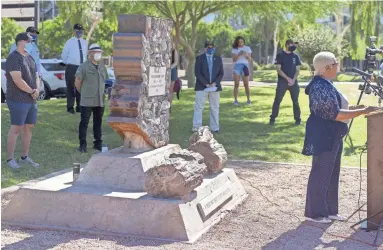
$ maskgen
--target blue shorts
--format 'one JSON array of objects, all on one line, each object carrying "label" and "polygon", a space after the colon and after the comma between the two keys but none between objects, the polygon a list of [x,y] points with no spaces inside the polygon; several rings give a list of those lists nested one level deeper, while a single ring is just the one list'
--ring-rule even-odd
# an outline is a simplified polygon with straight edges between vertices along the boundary
[{"label": "blue shorts", "polygon": [[37,118],[37,114],[38,108],[37,104],[25,103],[7,101],[7,105],[10,112],[11,124],[12,125],[22,126],[25,124],[36,124]]},{"label": "blue shorts", "polygon": [[248,65],[241,63],[239,63],[234,65],[233,74],[235,74],[241,76],[249,76],[249,70]]},{"label": "blue shorts", "polygon": [[178,78],[178,76],[177,67],[175,67],[171,69],[171,80],[172,82],[177,80]]}]

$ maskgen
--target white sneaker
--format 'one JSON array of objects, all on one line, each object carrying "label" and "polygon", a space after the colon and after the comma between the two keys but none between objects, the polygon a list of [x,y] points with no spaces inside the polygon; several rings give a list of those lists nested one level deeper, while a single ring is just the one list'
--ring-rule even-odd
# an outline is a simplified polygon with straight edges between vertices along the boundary
[{"label": "white sneaker", "polygon": [[329,218],[323,217],[319,217],[317,218],[306,218],[306,220],[314,222],[319,223],[327,224],[332,222]]},{"label": "white sneaker", "polygon": [[16,169],[20,168],[19,164],[15,161],[17,160],[12,159],[11,161],[7,162],[7,165],[11,168]]},{"label": "white sneaker", "polygon": [[35,162],[34,162],[28,155],[26,159],[24,159],[20,158],[19,163],[28,164],[32,166],[32,167],[36,167],[36,168],[40,166],[41,165]]},{"label": "white sneaker", "polygon": [[337,214],[338,215],[330,215],[329,214],[328,219],[341,221],[345,221],[346,218],[342,216]]}]

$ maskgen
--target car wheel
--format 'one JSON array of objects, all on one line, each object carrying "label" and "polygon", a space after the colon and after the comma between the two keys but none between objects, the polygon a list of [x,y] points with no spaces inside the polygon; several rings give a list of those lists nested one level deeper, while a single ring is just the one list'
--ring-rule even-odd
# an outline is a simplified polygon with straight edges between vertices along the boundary
[{"label": "car wheel", "polygon": [[44,99],[47,100],[51,99],[50,98],[50,95],[49,90],[46,83],[44,81],[44,89],[45,95]]},{"label": "car wheel", "polygon": [[40,93],[38,99],[39,100],[45,100],[46,95],[45,92],[46,94],[45,90],[41,92]]},{"label": "car wheel", "polygon": [[1,90],[1,103],[5,103],[6,97],[5,99],[5,95],[2,89]]}]

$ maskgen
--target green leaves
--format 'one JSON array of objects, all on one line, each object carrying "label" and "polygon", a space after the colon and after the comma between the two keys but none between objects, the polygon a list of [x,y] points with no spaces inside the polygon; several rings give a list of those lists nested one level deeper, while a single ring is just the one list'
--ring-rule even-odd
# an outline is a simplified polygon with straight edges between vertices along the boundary
[{"label": "green leaves", "polygon": [[[298,52],[305,63],[306,62],[312,65],[312,60],[314,56],[318,53],[322,51],[327,51],[332,52],[335,56],[340,57],[344,56],[347,51],[345,45],[348,45],[343,41],[337,41],[336,36],[331,29],[331,28],[323,26],[317,25],[313,25],[306,28],[298,30],[298,33],[292,39],[299,41]],[[337,43],[340,42],[341,46]]]},{"label": "green leaves", "polygon": [[13,20],[8,18],[2,18],[1,29],[1,52],[2,58],[6,58],[8,56],[10,48],[15,41],[15,38],[17,34],[25,31],[25,29],[18,24]]},{"label": "green leaves", "polygon": [[355,37],[359,37],[365,40],[365,44],[369,44],[369,36],[375,36],[379,37],[379,32],[381,28],[380,16],[383,14],[383,2],[376,0],[371,0],[369,1],[354,1],[350,4],[351,18],[351,45],[353,50],[357,50],[358,46],[362,46],[362,44],[358,43],[358,39]]}]

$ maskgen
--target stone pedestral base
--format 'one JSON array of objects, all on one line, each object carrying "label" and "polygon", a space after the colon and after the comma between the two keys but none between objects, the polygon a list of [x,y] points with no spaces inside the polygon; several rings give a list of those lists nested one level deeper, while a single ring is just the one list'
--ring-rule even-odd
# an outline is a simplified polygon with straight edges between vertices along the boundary
[{"label": "stone pedestral base", "polygon": [[192,242],[196,240],[213,225],[225,215],[225,211],[230,210],[243,201],[248,196],[233,169],[223,169],[223,171],[210,177],[205,178],[201,186],[197,187],[193,193],[190,201],[185,201],[178,199],[162,199],[150,197],[145,192],[123,192],[107,188],[76,185],[72,186],[72,172],[39,182],[35,185],[19,189],[2,213],[2,223],[12,225],[30,228],[53,229],[59,229],[82,232],[108,234],[125,236],[130,235],[139,237]]},{"label": "stone pedestral base", "polygon": [[180,146],[175,144],[169,144],[169,145],[142,153],[127,152],[126,148],[122,147],[111,150],[110,151],[93,155],[75,183],[74,186],[92,187],[99,187],[122,191],[131,191],[144,192],[145,182],[146,181],[145,172],[151,168],[161,163],[164,159],[166,157],[173,153],[177,153],[181,150]]}]

